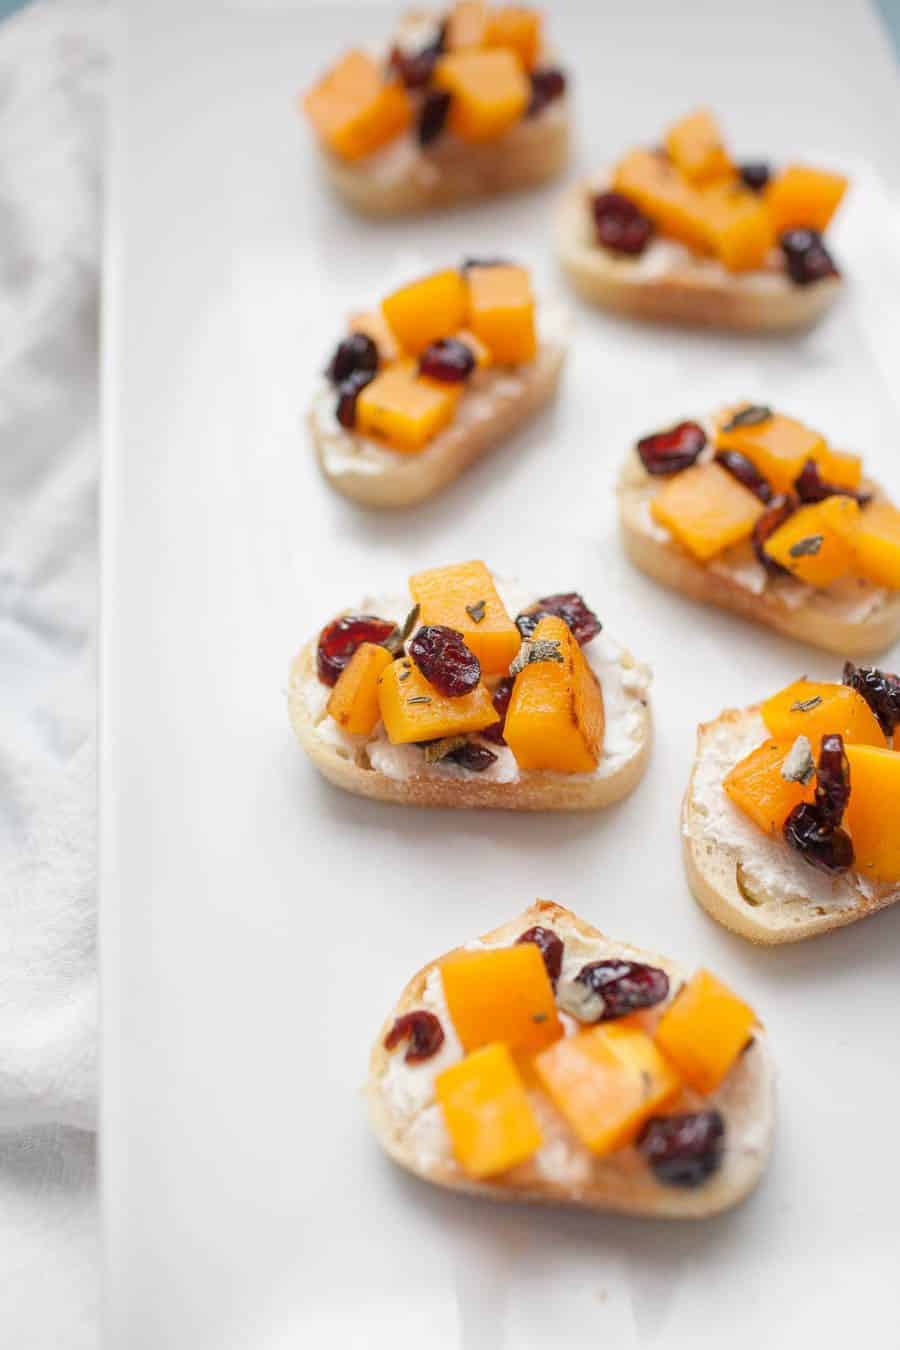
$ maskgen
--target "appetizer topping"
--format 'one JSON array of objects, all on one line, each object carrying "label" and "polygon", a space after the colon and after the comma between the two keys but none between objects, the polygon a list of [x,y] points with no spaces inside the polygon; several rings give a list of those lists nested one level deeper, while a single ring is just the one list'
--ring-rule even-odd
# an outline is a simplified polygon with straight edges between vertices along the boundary
[{"label": "appetizer topping", "polygon": [[338,384],[338,398],[335,408],[335,415],[339,423],[346,429],[351,430],[356,426],[358,397],[360,393],[375,377],[374,371],[356,370]]},{"label": "appetizer topping", "polygon": [[892,738],[896,728],[900,723],[900,677],[873,667],[859,667],[847,660],[843,670],[843,684],[854,690],[865,700],[878,722],[886,737]]},{"label": "appetizer topping", "polygon": [[549,615],[554,615],[564,620],[578,643],[583,646],[597,636],[602,629],[602,624],[578,592],[556,594],[541,598],[516,617],[515,623],[523,639],[530,639],[539,621]]},{"label": "appetizer topping", "polygon": [[451,1020],[464,1049],[470,1051],[499,1040],[516,1052],[537,1052],[557,1040],[564,1033],[557,1012],[553,989],[541,950],[536,944],[528,942],[501,948],[458,951],[441,964],[441,978]]},{"label": "appetizer topping", "polygon": [[746,1046],[756,1020],[753,1010],[708,971],[700,970],[680,991],[659,1020],[654,1035],[656,1041],[690,1086],[704,1094],[716,1089]]},{"label": "appetizer topping", "polygon": [[452,736],[424,743],[423,746],[426,763],[436,763],[446,758],[466,744],[467,740],[465,736]]},{"label": "appetizer topping", "polygon": [[883,746],[886,739],[868,703],[856,689],[844,684],[817,682],[802,679],[794,682],[764,701],[761,706],[761,715],[770,734],[778,741],[791,742],[799,735],[807,736],[816,752],[824,735],[838,732],[846,742]]},{"label": "appetizer topping", "polygon": [[435,83],[452,96],[448,125],[455,135],[464,142],[479,143],[496,139],[510,129],[525,113],[531,98],[530,81],[517,54],[508,48],[473,49],[442,55],[435,68]]},{"label": "appetizer topping", "polygon": [[444,338],[430,344],[419,357],[419,373],[430,378],[449,383],[457,383],[465,381],[472,373],[476,365],[475,355],[470,347],[460,340],[453,338]]},{"label": "appetizer topping", "polygon": [[378,680],[381,673],[393,660],[392,654],[383,646],[364,641],[354,651],[348,663],[341,672],[327,704],[327,711],[348,735],[371,735],[380,718]]},{"label": "appetizer topping", "polygon": [[497,755],[488,748],[472,740],[466,740],[463,744],[450,752],[446,757],[469,772],[480,773],[488,769],[497,759]]},{"label": "appetizer topping", "polygon": [[503,677],[493,691],[492,702],[500,720],[494,725],[485,729],[482,733],[483,737],[499,744],[505,744],[504,733],[505,720],[514,682],[512,677]]},{"label": "appetizer topping", "polygon": [[784,826],[784,837],[789,846],[797,850],[808,864],[829,875],[836,876],[848,871],[854,865],[854,853],[851,838],[844,830],[824,819],[815,803],[800,803],[789,815]]},{"label": "appetizer topping", "polygon": [[564,620],[554,615],[541,619],[534,632],[533,643],[556,642],[564,659],[531,661],[516,676],[506,716],[504,736],[519,765],[524,769],[566,772],[591,772],[597,767],[602,747],[605,721],[602,691],[577,642]]},{"label": "appetizer topping", "polygon": [[715,455],[715,461],[752,492],[765,504],[771,504],[773,497],[772,487],[749,458],[738,450],[718,450]]},{"label": "appetizer topping", "polygon": [[862,575],[876,584],[892,589],[900,589],[900,510],[883,501],[873,501],[860,513],[853,539],[854,564]]},{"label": "appetizer topping", "polygon": [[442,1072],[435,1080],[435,1091],[451,1141],[454,1155],[467,1173],[477,1178],[486,1178],[505,1171],[532,1156],[541,1146],[543,1140],[522,1079],[508,1047],[496,1042],[478,1050]]},{"label": "appetizer topping", "polygon": [[732,415],[727,422],[723,424],[721,431],[726,432],[733,431],[741,427],[752,426],[758,426],[771,420],[773,416],[772,410],[768,407],[763,405],[747,405]]},{"label": "appetizer topping", "polygon": [[852,538],[860,508],[857,501],[845,496],[832,496],[820,502],[801,506],[767,538],[763,546],[766,554],[795,577],[814,586],[824,587],[849,572],[854,559]]},{"label": "appetizer topping", "polygon": [[340,341],[326,371],[331,382],[339,385],[349,377],[361,371],[373,374],[378,370],[379,358],[377,346],[371,337],[361,332],[354,332]]},{"label": "appetizer topping", "polygon": [[807,785],[811,780],[815,772],[815,763],[810,742],[806,736],[801,735],[797,737],[781,765],[781,775],[786,781]]},{"label": "appetizer topping", "polygon": [[517,940],[519,944],[527,942],[535,944],[541,952],[546,970],[552,984],[555,990],[561,973],[564,950],[564,944],[561,938],[551,929],[539,925],[530,928],[521,934]]},{"label": "appetizer topping", "polygon": [[547,105],[563,96],[566,90],[566,78],[562,70],[553,66],[532,71],[530,75],[531,85],[531,96],[525,113],[525,117],[533,117],[542,112]]},{"label": "appetizer topping", "polygon": [[757,496],[746,488],[718,463],[711,461],[696,464],[669,479],[651,501],[651,513],[658,523],[667,528],[689,552],[703,563],[729,547],[751,537],[754,527],[765,509]]},{"label": "appetizer topping", "polygon": [[461,634],[454,629],[441,625],[424,625],[418,629],[408,643],[408,653],[427,681],[442,694],[449,698],[458,698],[469,693],[479,685],[481,678],[481,668],[478,659],[466,644]]},{"label": "appetizer topping", "polygon": [[417,122],[416,132],[419,145],[425,147],[437,139],[445,127],[450,109],[452,97],[449,91],[436,89],[428,92],[422,103]]},{"label": "appetizer topping", "polygon": [[381,644],[394,632],[395,626],[392,622],[368,615],[340,616],[323,628],[319,636],[317,650],[317,669],[320,682],[333,687],[356,650],[362,643]]},{"label": "appetizer topping", "polygon": [[847,180],[840,175],[800,165],[790,165],[778,173],[770,183],[766,195],[767,204],[777,234],[801,229],[821,234],[828,226],[846,191]]},{"label": "appetizer topping", "polygon": [[314,129],[327,149],[339,157],[352,162],[365,157],[408,129],[413,117],[413,104],[401,81],[391,76],[386,79],[377,61],[369,54],[359,49],[347,53],[305,96],[304,107]]},{"label": "appetizer topping", "polygon": [[384,1047],[391,1052],[403,1041],[407,1042],[404,1060],[408,1063],[419,1063],[431,1057],[439,1050],[445,1039],[443,1029],[438,1018],[430,1011],[418,1009],[397,1018],[384,1040]]},{"label": "appetizer topping", "polygon": [[387,442],[395,450],[410,453],[418,452],[453,420],[460,392],[457,387],[420,378],[414,360],[402,359],[373,377],[357,397],[356,424],[360,434]]},{"label": "appetizer topping", "polygon": [[700,185],[712,182],[729,174],[732,168],[719,128],[711,112],[706,109],[700,109],[684,117],[669,128],[665,138],[665,147],[670,159],[687,179]]},{"label": "appetizer topping", "polygon": [[450,697],[443,695],[425,677],[413,662],[396,660],[384,669],[378,680],[379,707],[387,736],[393,744],[418,743],[481,731],[497,721],[489,690],[482,682],[468,693]]},{"label": "appetizer topping", "polygon": [[786,268],[791,279],[798,285],[808,285],[831,276],[836,277],[840,275],[834,262],[817,232],[809,229],[794,229],[782,234],[779,241],[785,260]]},{"label": "appetizer topping", "polygon": [[645,249],[655,233],[653,222],[644,214],[636,203],[622,193],[615,191],[605,191],[593,196],[591,204],[595,225],[597,242],[608,250],[630,256],[639,256]]},{"label": "appetizer topping", "polygon": [[823,478],[820,464],[810,457],[794,482],[794,489],[801,503],[811,503],[825,500],[828,496],[845,495],[856,500],[860,506],[867,505],[872,499],[872,493],[861,492],[850,486],[843,486],[827,482]]},{"label": "appetizer topping", "polygon": [[769,165],[762,161],[745,162],[737,167],[741,179],[745,186],[756,192],[761,192],[767,185],[770,179],[771,173]]},{"label": "appetizer topping", "polygon": [[[409,583],[412,596],[421,606],[420,618],[424,625],[445,625],[458,631],[477,658],[485,675],[505,675],[520,645],[520,635],[498,595],[492,575],[483,561],[472,561],[423,571],[412,576]],[[472,608],[476,610],[478,618],[473,617]]]},{"label": "appetizer topping", "polygon": [[840,824],[850,796],[850,767],[841,735],[831,734],[822,738],[816,778],[815,803],[823,819],[835,826]]},{"label": "appetizer topping", "polygon": [[467,305],[466,285],[456,268],[448,268],[408,284],[395,291],[383,301],[381,307],[385,318],[403,348],[416,356],[433,342],[458,330],[465,321]]},{"label": "appetizer topping", "polygon": [[638,1147],[659,1180],[668,1185],[695,1187],[701,1184],[720,1167],[723,1154],[725,1127],[721,1113],[714,1108],[700,1111],[652,1118],[646,1122],[638,1139]]},{"label": "appetizer topping", "polygon": [[645,436],[637,442],[637,451],[646,471],[652,475],[666,475],[683,471],[693,465],[706,445],[706,434],[698,422],[684,421],[668,429]]},{"label": "appetizer topping", "polygon": [[797,509],[797,501],[790,493],[771,498],[768,508],[755,523],[752,536],[752,543],[755,557],[771,575],[788,575],[788,571],[767,554],[765,547],[766,541]]},{"label": "appetizer topping", "polygon": [[390,635],[385,639],[383,644],[395,658],[405,653],[405,644],[414,631],[419,622],[420,606],[416,603],[408,613],[402,626],[396,626]]},{"label": "appetizer topping", "polygon": [[723,781],[723,788],[727,796],[762,830],[774,838],[780,836],[786,820],[795,807],[812,795],[805,782],[796,779],[784,769],[791,748],[782,741],[772,740],[759,746],[731,769]]},{"label": "appetizer topping", "polygon": [[828,453],[823,437],[797,420],[774,412],[769,408],[752,405],[738,410],[719,427],[716,437],[717,449],[740,451],[752,461],[778,494],[790,491],[808,458],[819,459]]},{"label": "appetizer topping", "polygon": [[559,642],[551,639],[545,640],[527,640],[523,642],[516,657],[510,665],[510,674],[515,677],[528,665],[534,662],[552,661],[562,664],[564,659]]},{"label": "appetizer topping", "polygon": [[561,1005],[580,1021],[594,1023],[616,1019],[634,1011],[653,1006],[665,1000],[669,991],[669,978],[663,970],[638,962],[617,960],[591,962],[582,967],[575,978],[560,994]]},{"label": "appetizer topping", "polygon": [[503,265],[488,267],[478,266],[470,268],[468,274],[468,326],[476,337],[487,346],[495,363],[515,365],[531,362],[538,351],[534,315],[534,302],[528,271],[519,266]]},{"label": "appetizer topping", "polygon": [[847,744],[846,754],[850,764],[852,787],[846,813],[846,824],[853,841],[856,869],[863,878],[895,887],[900,881],[900,831],[896,828],[900,815],[900,754],[897,750],[860,744]]},{"label": "appetizer topping", "polygon": [[397,45],[392,48],[388,60],[389,71],[399,77],[408,89],[421,89],[430,82],[437,59],[445,48],[445,25],[441,25],[436,36],[416,51],[411,51]]}]

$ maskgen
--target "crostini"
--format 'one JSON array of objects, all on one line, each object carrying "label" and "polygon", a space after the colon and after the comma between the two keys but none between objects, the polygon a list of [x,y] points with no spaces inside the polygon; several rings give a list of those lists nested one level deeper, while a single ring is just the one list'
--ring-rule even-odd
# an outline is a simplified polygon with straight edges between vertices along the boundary
[{"label": "crostini", "polygon": [[376,217],[424,211],[540,184],[563,170],[569,151],[569,119],[565,74],[547,51],[539,12],[526,7],[463,0],[445,12],[414,12],[406,15],[383,53],[351,49],[304,95],[303,106],[317,138],[326,175],[341,198],[355,210]]},{"label": "crostini", "polygon": [[537,306],[526,268],[495,260],[468,260],[460,269],[448,268],[413,281],[387,295],[377,310],[353,315],[315,393],[308,420],[319,465],[331,485],[344,495],[369,507],[408,507],[438,492],[481,454],[499,444],[537,413],[556,393],[566,351],[564,315],[551,305]]},{"label": "crostini", "polygon": [[408,581],[413,605],[407,598],[372,600],[335,618],[298,654],[290,673],[289,712],[295,733],[318,770],[333,783],[355,794],[415,806],[496,807],[518,810],[572,810],[605,807],[631,792],[644,771],[650,747],[649,672],[602,631],[600,621],[576,592],[538,598],[496,578],[480,560],[418,572]]},{"label": "crostini", "polygon": [[578,184],[565,194],[557,219],[557,245],[560,262],[578,292],[595,305],[641,318],[746,331],[786,330],[810,326],[826,312],[841,287],[840,273],[821,238],[845,192],[848,180],[836,173],[792,162],[777,170],[762,162],[737,163],[731,158],[712,113],[702,108],[670,126],[662,146],[633,149],[611,169]]},{"label": "crostini", "polygon": [[392,1159],[416,1175],[441,1186],[511,1200],[565,1203],[618,1213],[675,1218],[703,1218],[734,1206],[755,1186],[765,1167],[772,1142],[774,1111],[773,1073],[765,1034],[751,1008],[707,970],[689,977],[676,962],[612,940],[559,905],[539,900],[518,918],[429,964],[410,980],[383,1026],[371,1054],[368,1088],[369,1115],[379,1142]]},{"label": "crostini", "polygon": [[900,680],[896,675],[846,662],[842,684],[797,679],[757,707],[723,712],[716,720],[699,728],[696,758],[683,807],[683,845],[688,881],[697,900],[718,922],[753,941],[766,944],[798,941],[860,919],[900,900]]},{"label": "crostini", "polygon": [[697,600],[730,610],[825,650],[854,655],[882,651],[900,635],[900,512],[865,475],[861,457],[830,447],[823,436],[795,419],[759,405],[737,405],[703,422],[686,421],[641,438],[627,459],[619,480],[619,516],[625,552],[638,567],[664,584]]}]

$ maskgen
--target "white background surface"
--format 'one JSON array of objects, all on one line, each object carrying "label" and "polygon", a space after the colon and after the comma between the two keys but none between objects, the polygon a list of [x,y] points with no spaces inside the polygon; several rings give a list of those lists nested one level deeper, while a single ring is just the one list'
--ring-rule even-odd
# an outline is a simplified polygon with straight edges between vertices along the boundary
[{"label": "white background surface", "polygon": [[[900,909],[798,948],[759,952],[711,923],[691,901],[681,872],[677,819],[698,720],[758,698],[803,671],[830,678],[838,662],[669,595],[626,567],[617,546],[611,490],[619,458],[634,435],[727,398],[764,399],[807,419],[855,450],[900,494],[896,411],[884,379],[895,359],[900,267],[896,222],[868,169],[891,173],[898,141],[896,78],[884,38],[862,3],[553,5],[553,35],[576,73],[577,165],[601,164],[702,99],[721,109],[733,148],[745,158],[816,150],[826,163],[854,161],[858,184],[833,238],[852,282],[845,302],[814,335],[779,342],[674,333],[612,321],[576,306],[572,355],[558,407],[424,508],[396,516],[365,513],[330,493],[315,469],[301,421],[309,390],[350,308],[383,292],[389,280],[475,252],[517,254],[556,290],[547,226],[558,189],[426,220],[373,226],[344,215],[319,184],[292,97],[349,39],[384,33],[388,9],[135,3],[123,44],[111,257],[105,560],[103,922],[105,993],[105,1204],[108,1239],[108,1345],[136,1350],[323,1349],[544,1350],[551,1346],[831,1347],[896,1324],[898,1239],[896,993]],[[712,966],[755,1004],[769,1026],[780,1067],[780,1116],[774,1162],[759,1191],[738,1211],[697,1227],[567,1213],[498,1207],[433,1192],[390,1167],[367,1132],[360,1096],[370,1041],[398,989],[424,960],[512,915],[538,894],[561,900],[614,935]],[[545,592],[576,586],[655,673],[656,748],[647,777],[630,800],[605,814],[565,817],[408,811],[347,797],[318,779],[291,737],[284,708],[287,662],[310,631],[371,588],[396,588],[413,569],[476,555]]]}]

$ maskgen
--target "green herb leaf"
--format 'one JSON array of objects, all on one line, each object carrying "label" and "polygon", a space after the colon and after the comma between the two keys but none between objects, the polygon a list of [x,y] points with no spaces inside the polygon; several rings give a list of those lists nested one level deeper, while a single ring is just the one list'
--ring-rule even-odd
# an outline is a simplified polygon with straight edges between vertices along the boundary
[{"label": "green herb leaf", "polygon": [[418,623],[420,611],[420,605],[416,604],[408,614],[402,626],[395,627],[382,644],[395,657],[403,653],[405,643],[412,633]]},{"label": "green herb leaf", "polygon": [[454,751],[466,744],[466,737],[461,735],[442,738],[428,743],[424,748],[425,761],[430,764],[438,762]]},{"label": "green herb leaf", "polygon": [[824,541],[824,536],[820,534],[806,537],[799,540],[789,549],[789,556],[793,558],[799,558],[807,556],[815,556],[819,553]]},{"label": "green herb leaf", "polygon": [[732,417],[722,428],[723,431],[728,432],[742,427],[759,425],[771,419],[773,415],[771,408],[764,405],[748,405],[735,413]]},{"label": "green herb leaf", "polygon": [[785,781],[792,781],[805,785],[809,783],[815,772],[815,764],[809,739],[802,735],[797,737],[782,764],[781,775]]},{"label": "green herb leaf", "polygon": [[541,639],[536,641],[526,640],[521,645],[519,651],[509,667],[509,675],[516,676],[528,665],[535,662],[548,661],[564,663],[564,657],[561,651],[559,639]]},{"label": "green herb leaf", "polygon": [[793,703],[789,710],[793,712],[805,712],[810,711],[820,705],[823,701],[821,696],[812,696],[811,698]]},{"label": "green herb leaf", "polygon": [[478,624],[482,622],[485,617],[486,601],[482,599],[471,605],[465,605],[466,611],[474,623]]},{"label": "green herb leaf", "polygon": [[407,701],[407,705],[424,704],[428,704],[432,702],[432,697],[425,695],[412,696]]}]

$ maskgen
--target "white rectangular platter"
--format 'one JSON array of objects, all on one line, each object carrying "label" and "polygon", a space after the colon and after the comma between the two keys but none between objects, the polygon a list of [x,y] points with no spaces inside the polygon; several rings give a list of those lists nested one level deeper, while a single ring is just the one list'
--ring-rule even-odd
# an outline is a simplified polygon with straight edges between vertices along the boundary
[{"label": "white rectangular platter", "polygon": [[[107,1345],[135,1350],[513,1350],[844,1346],[898,1320],[897,985],[900,909],[796,949],[757,950],[713,925],[693,904],[682,876],[677,819],[698,721],[760,697],[803,671],[831,678],[836,661],[663,592],[624,564],[616,539],[612,489],[619,459],[636,435],[735,396],[782,405],[869,457],[875,474],[900,493],[897,387],[900,239],[895,205],[898,85],[886,39],[864,2],[549,4],[554,36],[575,77],[578,170],[601,165],[700,101],[715,106],[743,156],[810,154],[851,168],[856,186],[833,236],[851,282],[845,299],[818,332],[789,340],[739,339],[617,323],[574,303],[571,358],[558,405],[431,503],[408,514],[367,514],[332,494],[316,471],[303,425],[304,405],[347,311],[405,275],[473,253],[510,252],[533,265],[546,292],[565,290],[550,255],[550,219],[558,188],[424,220],[370,225],[346,215],[324,191],[294,97],[342,46],[386,32],[390,7],[131,0],[123,12],[116,92],[107,310],[102,767],[103,1130]],[[766,1018],[778,1060],[780,1113],[774,1162],[759,1191],[738,1211],[697,1227],[505,1207],[434,1193],[388,1165],[367,1131],[361,1096],[370,1042],[400,986],[424,961],[510,917],[537,895],[559,899],[611,934],[720,971]],[[291,736],[284,707],[288,660],[335,611],[428,565],[477,556],[540,592],[581,588],[610,630],[653,666],[656,745],[647,779],[627,802],[605,814],[561,817],[409,811],[347,797],[318,779]]]}]

